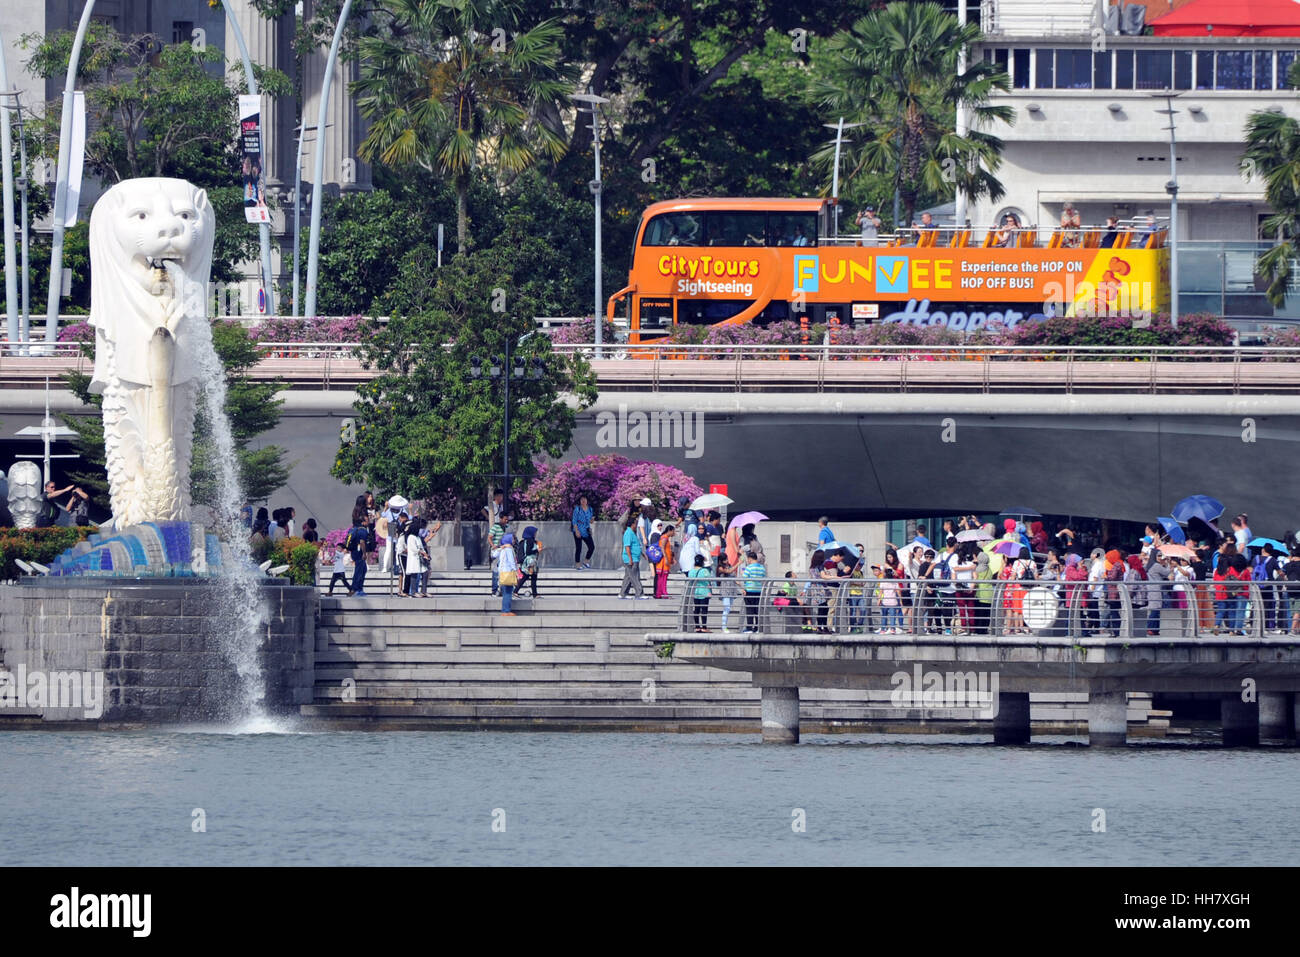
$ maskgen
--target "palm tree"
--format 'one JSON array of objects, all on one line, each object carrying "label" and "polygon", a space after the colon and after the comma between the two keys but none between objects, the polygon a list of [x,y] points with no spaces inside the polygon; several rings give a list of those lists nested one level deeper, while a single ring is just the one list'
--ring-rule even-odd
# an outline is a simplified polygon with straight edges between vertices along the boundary
[{"label": "palm tree", "polygon": [[[981,39],[978,25],[961,23],[935,3],[894,2],[857,20],[849,29],[838,32],[828,42],[830,58],[825,74],[814,83],[814,93],[830,115],[866,124],[858,133],[863,143],[846,151],[848,181],[861,174],[891,177],[910,221],[919,196],[926,194],[950,195],[959,188],[969,197],[999,199],[1006,192],[993,174],[1000,165],[1003,141],[985,131],[994,121],[1013,122],[1015,112],[1008,106],[990,105],[992,93],[1011,88],[1008,75],[990,62],[978,61],[957,74],[958,50]],[[955,131],[955,112],[960,103],[970,115],[969,132],[963,136]],[[833,145],[818,151],[813,160],[829,165],[833,155]]]},{"label": "palm tree", "polygon": [[[1283,306],[1292,279],[1300,232],[1300,122],[1281,113],[1263,111],[1252,114],[1246,127],[1246,149],[1240,166],[1247,176],[1261,175],[1265,184],[1265,195],[1274,212],[1263,222],[1263,229],[1277,237],[1276,244],[1257,260],[1258,271],[1269,283],[1267,295],[1273,306]],[[1288,81],[1292,89],[1300,88],[1300,60],[1290,67]]]},{"label": "palm tree", "polygon": [[373,123],[358,151],[362,158],[395,167],[412,164],[451,176],[457,193],[457,252],[465,254],[469,241],[468,189],[473,168],[481,165],[495,168],[499,177],[512,178],[544,156],[555,159],[564,153],[566,138],[558,118],[560,101],[569,88],[570,69],[561,64],[562,27],[553,18],[521,31],[522,4],[513,0],[382,0],[374,30],[357,43],[362,75],[352,86],[360,113]]}]

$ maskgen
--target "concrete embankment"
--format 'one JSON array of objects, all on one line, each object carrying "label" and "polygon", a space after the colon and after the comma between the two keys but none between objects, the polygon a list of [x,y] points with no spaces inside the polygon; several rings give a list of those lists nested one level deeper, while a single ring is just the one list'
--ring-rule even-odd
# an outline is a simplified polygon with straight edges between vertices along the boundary
[{"label": "concrete embankment", "polygon": [[[314,702],[301,708],[303,716],[322,726],[366,728],[507,728],[607,730],[757,732],[760,720],[760,692],[747,675],[657,656],[645,635],[676,627],[681,577],[673,579],[671,600],[621,600],[616,597],[620,576],[606,572],[554,572],[542,580],[540,600],[516,599],[516,617],[501,617],[499,600],[488,596],[486,571],[436,576],[429,600],[387,597],[385,579],[368,579],[368,598],[323,597],[316,635]],[[967,708],[909,709],[892,706],[887,692],[808,688],[799,703],[804,731],[991,732],[991,723]],[[1082,733],[1086,725],[1086,695],[1042,694],[1032,698],[1032,717],[1037,733]],[[1130,733],[1163,733],[1168,720],[1150,715],[1150,696],[1136,696],[1129,702]],[[729,620],[733,631],[741,626],[738,613]]]}]

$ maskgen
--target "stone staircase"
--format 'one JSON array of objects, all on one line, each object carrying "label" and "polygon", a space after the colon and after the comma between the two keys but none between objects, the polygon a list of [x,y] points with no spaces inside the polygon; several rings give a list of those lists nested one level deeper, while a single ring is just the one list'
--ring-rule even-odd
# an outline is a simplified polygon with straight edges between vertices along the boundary
[{"label": "stone staircase", "polygon": [[[301,708],[303,716],[331,727],[396,728],[465,727],[758,732],[760,696],[745,676],[659,656],[644,638],[648,632],[676,630],[679,599],[636,601],[616,598],[622,574],[611,571],[555,571],[542,575],[539,600],[516,598],[516,617],[500,616],[500,600],[490,596],[487,570],[433,572],[429,599],[388,597],[387,578],[369,571],[365,598],[323,597],[316,635],[314,702]],[[900,710],[889,703],[889,693],[807,688],[802,691],[801,720],[805,731],[992,731],[970,708]],[[1033,695],[1032,714],[1039,733],[1081,733],[1086,723],[1086,695]],[[1150,697],[1131,696],[1129,718],[1134,734],[1149,729]],[[680,595],[680,578],[669,587]]]}]

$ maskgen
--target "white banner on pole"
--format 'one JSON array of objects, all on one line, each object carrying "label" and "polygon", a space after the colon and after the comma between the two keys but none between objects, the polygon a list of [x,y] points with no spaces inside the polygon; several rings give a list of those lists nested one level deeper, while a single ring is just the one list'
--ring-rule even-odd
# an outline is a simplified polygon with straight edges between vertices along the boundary
[{"label": "white banner on pole", "polygon": [[69,155],[67,190],[67,204],[65,208],[64,228],[71,228],[77,224],[79,199],[83,175],[86,135],[86,122],[85,97],[83,92],[78,91],[74,93],[71,136]]},{"label": "white banner on pole", "polygon": [[259,95],[242,94],[238,97],[240,121],[241,175],[244,192],[245,220],[250,223],[271,223],[271,216],[266,201],[262,162],[261,99]]}]

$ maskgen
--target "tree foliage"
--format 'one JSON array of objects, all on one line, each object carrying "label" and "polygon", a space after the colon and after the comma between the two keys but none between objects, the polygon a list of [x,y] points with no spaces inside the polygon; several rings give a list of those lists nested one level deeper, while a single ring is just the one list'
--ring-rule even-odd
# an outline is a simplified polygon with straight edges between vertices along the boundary
[{"label": "tree foliage", "polygon": [[[994,174],[1000,164],[1001,140],[988,131],[996,122],[1013,122],[1012,108],[989,103],[993,93],[1011,88],[1008,75],[993,64],[977,59],[958,75],[956,68],[959,49],[977,41],[982,34],[977,23],[964,26],[937,4],[892,2],[882,10],[872,12],[832,38],[828,46],[829,64],[814,88],[827,112],[865,125],[852,134],[857,141],[845,149],[845,177],[851,181],[861,175],[890,179],[899,192],[906,216],[901,226],[909,224],[919,198],[926,195],[951,196],[956,188],[971,197],[1001,198],[1005,191]],[[960,103],[970,115],[969,132],[964,136],[956,133],[956,109]],[[818,151],[817,158],[828,171],[834,155],[833,143]]]},{"label": "tree foliage", "polygon": [[[1266,197],[1274,212],[1263,223],[1263,230],[1276,236],[1276,244],[1259,258],[1256,268],[1268,282],[1267,296],[1274,306],[1282,307],[1293,279],[1293,265],[1300,252],[1300,122],[1281,113],[1262,111],[1251,114],[1246,127],[1246,148],[1241,162],[1243,173],[1263,177]],[[1291,89],[1300,89],[1300,60],[1290,67],[1288,82]]]},{"label": "tree foliage", "polygon": [[[536,455],[561,456],[568,447],[578,407],[587,407],[595,398],[594,376],[584,360],[554,355],[548,337],[533,334],[516,349],[517,342],[532,330],[537,304],[512,278],[510,257],[500,248],[470,257],[458,258],[446,267],[423,312],[394,315],[363,346],[363,362],[380,374],[360,388],[352,432],[344,436],[331,474],[346,482],[360,482],[417,500],[451,491],[462,498],[477,497],[485,485],[501,474],[504,396],[498,383],[471,375],[471,358],[480,357],[485,373],[493,357],[503,355],[508,345],[530,374],[537,359],[542,376],[512,379],[510,389],[510,471],[526,476]],[[562,392],[577,398],[573,404],[562,400]]]}]

